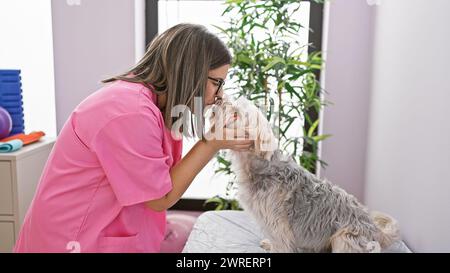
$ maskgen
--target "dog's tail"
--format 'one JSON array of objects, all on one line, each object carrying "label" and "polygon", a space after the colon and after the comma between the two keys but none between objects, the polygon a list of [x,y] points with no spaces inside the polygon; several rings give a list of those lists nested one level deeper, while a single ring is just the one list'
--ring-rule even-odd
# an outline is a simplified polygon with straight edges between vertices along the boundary
[{"label": "dog's tail", "polygon": [[379,242],[382,248],[388,247],[394,242],[400,239],[400,235],[399,228],[397,221],[392,217],[386,214],[376,211],[371,212],[371,217],[374,223],[380,231],[380,235]]}]

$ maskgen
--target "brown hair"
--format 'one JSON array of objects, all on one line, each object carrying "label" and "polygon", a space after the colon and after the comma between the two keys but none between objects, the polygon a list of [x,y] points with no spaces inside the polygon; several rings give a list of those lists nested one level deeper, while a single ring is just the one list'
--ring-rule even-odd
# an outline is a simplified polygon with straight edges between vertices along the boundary
[{"label": "brown hair", "polygon": [[231,63],[231,55],[225,44],[215,35],[207,30],[204,26],[193,24],[179,24],[172,27],[161,34],[155,37],[149,45],[144,57],[130,70],[123,74],[101,81],[104,83],[120,80],[137,83],[141,83],[152,89],[158,94],[167,94],[166,108],[162,110],[166,127],[171,129],[174,120],[171,116],[171,110],[176,105],[186,105],[193,110],[194,97],[201,97],[204,105],[204,96],[207,79],[208,71],[219,67]]}]

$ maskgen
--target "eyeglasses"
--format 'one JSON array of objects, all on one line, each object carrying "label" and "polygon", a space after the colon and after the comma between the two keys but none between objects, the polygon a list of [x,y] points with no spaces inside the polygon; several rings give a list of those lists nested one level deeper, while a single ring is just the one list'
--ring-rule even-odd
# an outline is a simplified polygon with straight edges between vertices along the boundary
[{"label": "eyeglasses", "polygon": [[221,79],[213,78],[208,76],[208,79],[213,80],[218,86],[218,87],[215,94],[217,97],[217,95],[221,89],[222,89],[225,84],[225,81]]}]

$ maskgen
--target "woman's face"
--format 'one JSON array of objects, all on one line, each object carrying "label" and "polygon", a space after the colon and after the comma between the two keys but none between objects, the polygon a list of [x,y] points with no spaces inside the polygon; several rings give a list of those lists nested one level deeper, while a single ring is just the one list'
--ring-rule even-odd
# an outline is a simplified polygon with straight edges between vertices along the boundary
[{"label": "woman's face", "polygon": [[205,104],[207,105],[211,105],[215,103],[216,99],[216,97],[220,99],[222,98],[223,94],[223,84],[220,90],[218,90],[221,81],[224,82],[228,73],[228,72],[230,65],[227,64],[215,69],[209,71],[208,76],[205,93]]}]

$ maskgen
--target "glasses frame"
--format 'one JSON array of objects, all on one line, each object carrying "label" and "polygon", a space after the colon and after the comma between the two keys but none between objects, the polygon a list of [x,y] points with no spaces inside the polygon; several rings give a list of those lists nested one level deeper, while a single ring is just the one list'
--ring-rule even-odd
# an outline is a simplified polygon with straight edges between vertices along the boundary
[{"label": "glasses frame", "polygon": [[225,81],[224,80],[211,77],[208,76],[208,79],[212,80],[219,84],[215,94],[216,97],[217,95],[221,89],[222,89],[225,84]]}]

